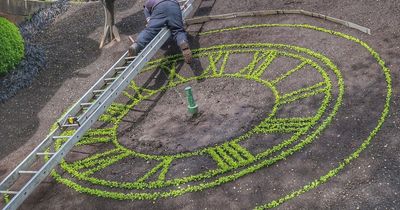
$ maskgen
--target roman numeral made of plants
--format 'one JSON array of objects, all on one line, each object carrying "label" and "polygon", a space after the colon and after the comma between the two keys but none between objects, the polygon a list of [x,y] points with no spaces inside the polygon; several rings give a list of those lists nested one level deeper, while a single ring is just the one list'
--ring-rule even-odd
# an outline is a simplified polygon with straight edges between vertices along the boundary
[{"label": "roman numeral made of plants", "polygon": [[84,176],[89,176],[125,158],[132,154],[128,152],[120,149],[113,149],[102,153],[98,153],[78,161],[74,162],[71,166],[74,170],[78,171]]},{"label": "roman numeral made of plants", "polygon": [[270,50],[266,51],[256,51],[253,56],[253,58],[249,65],[242,69],[238,72],[239,74],[255,78],[260,78],[261,76],[277,56],[277,51],[273,50]]},{"label": "roman numeral made of plants", "polygon": [[300,89],[289,93],[282,96],[279,101],[278,104],[281,105],[296,101],[301,99],[311,97],[321,93],[326,93],[324,92],[329,91],[329,89],[326,85],[326,82],[320,82],[316,84],[309,87]]},{"label": "roman numeral made of plants", "polygon": [[228,51],[221,51],[213,53],[212,53],[208,55],[208,59],[209,63],[208,67],[205,69],[202,75],[203,76],[209,75],[214,76],[222,76],[223,74],[230,55],[230,52]]},{"label": "roman numeral made of plants", "polygon": [[255,159],[254,157],[249,151],[238,144],[233,142],[229,142],[224,144],[223,145],[208,149],[208,153],[222,170],[227,170],[241,166],[251,162]]},{"label": "roman numeral made of plants", "polygon": [[163,160],[157,165],[150,170],[144,175],[135,182],[141,183],[144,182],[151,182],[152,178],[154,177],[156,181],[157,182],[161,182],[165,181],[165,178],[168,171],[171,165],[171,163],[173,160],[173,158],[166,158]]}]

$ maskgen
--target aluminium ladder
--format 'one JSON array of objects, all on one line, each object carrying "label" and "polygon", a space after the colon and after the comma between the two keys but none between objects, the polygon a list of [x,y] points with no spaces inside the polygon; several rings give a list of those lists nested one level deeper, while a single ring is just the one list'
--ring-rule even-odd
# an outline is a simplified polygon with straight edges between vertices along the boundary
[{"label": "aluminium ladder", "polygon": [[[23,160],[0,184],[0,199],[4,195],[13,196],[3,209],[17,209],[23,202],[50,173],[59,163],[90,128],[111,104],[128,85],[133,78],[142,70],[145,65],[156,53],[171,35],[171,33],[165,26],[150,43],[143,49],[141,53],[134,57],[127,57],[128,53],[127,51],[85,94],[58,122],[58,127],[53,131]],[[181,6],[183,18],[186,18],[193,9],[193,0],[182,0],[178,1]],[[28,181],[22,179],[23,185],[19,190],[8,190],[22,177],[27,178],[28,175]],[[57,139],[62,139],[66,140],[57,151],[51,149]],[[75,129],[71,136],[61,136],[63,132],[71,129]],[[40,165],[40,170],[32,170],[33,167],[43,162],[44,157],[50,158]],[[75,119],[71,122],[69,120],[72,115]]]}]

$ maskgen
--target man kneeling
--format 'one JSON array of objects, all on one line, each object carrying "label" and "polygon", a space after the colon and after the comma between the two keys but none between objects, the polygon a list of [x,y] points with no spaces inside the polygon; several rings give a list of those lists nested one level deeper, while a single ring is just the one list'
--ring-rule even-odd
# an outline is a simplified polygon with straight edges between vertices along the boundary
[{"label": "man kneeling", "polygon": [[145,29],[137,36],[137,41],[132,44],[129,48],[129,56],[136,56],[140,51],[144,49],[161,30],[163,27],[167,26],[171,31],[173,38],[177,44],[180,48],[184,57],[185,63],[191,63],[192,58],[192,54],[189,46],[186,31],[185,33],[182,17],[182,13],[179,4],[176,0],[147,0],[147,1],[144,7],[144,12],[146,19],[148,23]]}]

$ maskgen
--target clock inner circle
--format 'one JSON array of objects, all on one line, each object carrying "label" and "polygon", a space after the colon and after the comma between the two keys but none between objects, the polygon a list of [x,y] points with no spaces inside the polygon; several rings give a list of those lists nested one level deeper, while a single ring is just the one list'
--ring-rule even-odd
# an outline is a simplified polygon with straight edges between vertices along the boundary
[{"label": "clock inner circle", "polygon": [[[154,94],[147,100],[142,100],[126,114],[119,125],[117,132],[118,140],[120,144],[127,148],[141,153],[157,155],[170,155],[185,152],[192,152],[205,147],[221,144],[237,137],[248,131],[258,124],[271,113],[275,102],[275,97],[271,89],[263,84],[250,79],[242,78],[218,77],[220,78],[208,78],[200,81],[196,80],[187,82]],[[194,97],[198,106],[199,114],[195,117],[190,117],[187,110],[187,104],[184,89],[188,86],[192,87]]]}]

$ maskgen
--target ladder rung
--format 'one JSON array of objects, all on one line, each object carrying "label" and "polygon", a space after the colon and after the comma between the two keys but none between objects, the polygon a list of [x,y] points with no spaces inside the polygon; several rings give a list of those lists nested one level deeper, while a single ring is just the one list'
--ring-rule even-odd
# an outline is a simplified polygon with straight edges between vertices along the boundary
[{"label": "ladder rung", "polygon": [[80,105],[83,107],[88,107],[94,104],[92,103],[81,103]]},{"label": "ladder rung", "polygon": [[92,92],[95,94],[99,94],[105,92],[105,90],[93,90]]},{"label": "ladder rung", "polygon": [[103,80],[106,82],[112,82],[116,80],[116,77],[112,78],[107,78]]},{"label": "ladder rung", "polygon": [[125,70],[127,66],[123,66],[121,67],[116,67],[115,70]]},{"label": "ladder rung", "polygon": [[16,191],[0,191],[0,194],[18,194],[18,192]]},{"label": "ladder rung", "polygon": [[20,171],[17,173],[22,174],[35,174],[39,172],[37,171]]},{"label": "ladder rung", "polygon": [[77,124],[66,124],[62,125],[62,127],[78,127],[81,125]]},{"label": "ladder rung", "polygon": [[125,60],[133,60],[138,56],[134,56],[132,57],[125,57]]},{"label": "ladder rung", "polygon": [[46,152],[42,153],[36,153],[36,155],[41,156],[49,155],[53,155],[56,153],[51,153]]},{"label": "ladder rung", "polygon": [[68,139],[72,136],[54,136],[51,138],[56,139]]}]

